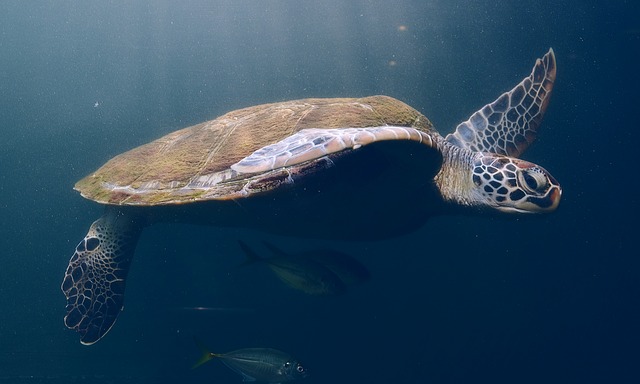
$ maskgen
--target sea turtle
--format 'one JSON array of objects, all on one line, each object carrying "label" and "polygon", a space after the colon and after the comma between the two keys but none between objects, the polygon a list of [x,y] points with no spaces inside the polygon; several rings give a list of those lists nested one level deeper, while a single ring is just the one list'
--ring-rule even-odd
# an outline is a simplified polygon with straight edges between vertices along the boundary
[{"label": "sea turtle", "polygon": [[328,99],[306,99],[254,106],[230,112],[216,119],[177,131],[115,157],[74,186],[83,196],[106,206],[104,215],[92,224],[85,238],[78,244],[66,270],[61,288],[67,299],[65,325],[79,332],[83,344],[94,344],[109,331],[123,307],[125,282],[136,244],[143,228],[158,222],[181,222],[220,226],[248,227],[295,236],[348,239],[377,239],[405,233],[422,225],[429,216],[452,207],[471,207],[508,212],[550,212],[558,206],[562,190],[554,178],[540,166],[517,158],[533,140],[549,101],[556,74],[554,51],[550,50],[535,65],[531,74],[512,89],[476,112],[445,138],[440,135],[425,116],[402,102],[387,96]]}]

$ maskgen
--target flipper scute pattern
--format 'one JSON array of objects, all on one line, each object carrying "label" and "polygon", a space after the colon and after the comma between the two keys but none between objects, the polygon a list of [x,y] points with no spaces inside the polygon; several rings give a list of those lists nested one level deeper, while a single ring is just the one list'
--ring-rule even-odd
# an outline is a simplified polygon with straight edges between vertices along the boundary
[{"label": "flipper scute pattern", "polygon": [[77,331],[81,337],[81,343],[87,345],[93,344],[105,335],[112,327],[123,307],[126,278],[141,228],[129,218],[112,211],[107,213],[92,224],[86,236],[77,246],[74,254],[71,258],[61,287],[67,299],[66,314],[64,321],[66,326]]},{"label": "flipper scute pattern", "polygon": [[556,64],[554,52],[551,48],[543,58],[537,60],[531,74],[510,91],[503,94],[496,100],[476,112],[466,121],[458,125],[454,133],[447,135],[446,140],[452,144],[476,152],[488,152],[515,157],[524,152],[536,136],[536,132],[549,102],[556,75]]}]

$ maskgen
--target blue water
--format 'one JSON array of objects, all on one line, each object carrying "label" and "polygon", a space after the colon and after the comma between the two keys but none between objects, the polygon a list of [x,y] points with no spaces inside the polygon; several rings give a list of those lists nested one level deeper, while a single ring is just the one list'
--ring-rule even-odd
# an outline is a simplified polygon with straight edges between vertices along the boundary
[{"label": "blue water", "polygon": [[[240,377],[216,361],[191,371],[199,353],[191,338],[196,335],[217,352],[256,346],[279,348],[296,355],[313,372],[307,383],[639,383],[640,262],[637,256],[638,179],[637,172],[640,13],[637,2],[530,1],[526,2],[416,1],[157,1],[149,2],[1,1],[0,6],[0,258],[0,383],[165,383],[240,382]],[[244,106],[307,97],[340,97],[386,94],[402,100],[426,114],[443,134],[529,74],[532,64],[552,46],[557,54],[558,80],[537,141],[522,157],[545,166],[564,186],[563,202],[556,213],[539,217],[442,216],[433,218],[418,231],[399,238],[373,243],[337,243],[271,236],[246,230],[159,225],[143,232],[129,276],[125,309],[110,334],[91,347],[80,345],[77,335],[63,326],[65,299],[59,287],[70,255],[102,208],[73,192],[72,185],[114,155],[172,131]],[[374,279],[339,298],[310,297],[282,286],[265,268],[237,268],[243,257],[236,245],[237,239],[268,240],[290,250],[330,246],[355,256],[370,269]],[[216,307],[215,311],[184,310],[196,306]]]}]

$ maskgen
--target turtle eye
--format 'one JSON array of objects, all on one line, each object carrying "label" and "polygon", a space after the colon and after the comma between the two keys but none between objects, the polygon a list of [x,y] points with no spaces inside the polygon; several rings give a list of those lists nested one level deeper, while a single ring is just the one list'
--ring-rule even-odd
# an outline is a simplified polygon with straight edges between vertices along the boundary
[{"label": "turtle eye", "polygon": [[304,373],[305,370],[303,366],[301,365],[297,365],[296,370],[300,373]]},{"label": "turtle eye", "polygon": [[539,172],[534,169],[525,169],[518,173],[518,177],[520,186],[528,193],[545,193],[549,187],[549,183],[547,179],[543,174]]}]

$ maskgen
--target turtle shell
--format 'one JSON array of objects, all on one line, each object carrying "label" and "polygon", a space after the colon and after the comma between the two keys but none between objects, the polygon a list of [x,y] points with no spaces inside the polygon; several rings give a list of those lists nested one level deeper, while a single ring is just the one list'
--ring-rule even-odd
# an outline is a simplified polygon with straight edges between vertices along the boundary
[{"label": "turtle shell", "polygon": [[[230,166],[263,147],[277,142],[305,128],[357,128],[382,126],[386,125],[412,127],[429,134],[435,133],[430,121],[419,112],[401,101],[385,96],[372,96],[363,98],[306,99],[260,105],[233,111],[215,119],[176,131],[147,144],[140,146],[113,158],[96,171],[76,183],[75,188],[86,198],[104,204],[149,206],[154,205],[187,203],[209,200],[223,200],[239,197],[238,192],[252,176],[243,174],[240,178],[231,171]],[[212,175],[219,177],[217,181],[206,185],[198,184],[197,180],[212,179]]]}]

